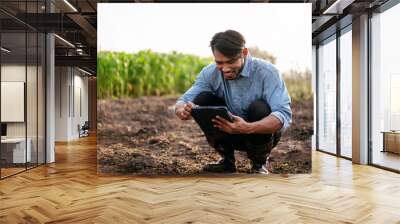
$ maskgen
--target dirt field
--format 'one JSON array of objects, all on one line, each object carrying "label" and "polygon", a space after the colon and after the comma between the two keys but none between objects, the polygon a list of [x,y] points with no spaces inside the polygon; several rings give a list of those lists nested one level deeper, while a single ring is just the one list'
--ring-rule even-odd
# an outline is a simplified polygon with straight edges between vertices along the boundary
[{"label": "dirt field", "polygon": [[[98,173],[150,174],[191,174],[202,173],[201,169],[205,164],[215,162],[219,159],[218,154],[208,144],[201,130],[193,120],[185,121],[180,120],[167,109],[175,103],[176,97],[144,97],[137,99],[115,100],[98,100],[98,132],[97,136],[98,146]],[[293,122],[291,126],[283,135],[279,144],[271,153],[268,168],[272,173],[308,173],[311,169],[311,141],[313,116],[312,101],[292,104]],[[239,172],[250,172],[250,162],[247,158],[246,153],[237,151],[236,156],[236,164]]]}]

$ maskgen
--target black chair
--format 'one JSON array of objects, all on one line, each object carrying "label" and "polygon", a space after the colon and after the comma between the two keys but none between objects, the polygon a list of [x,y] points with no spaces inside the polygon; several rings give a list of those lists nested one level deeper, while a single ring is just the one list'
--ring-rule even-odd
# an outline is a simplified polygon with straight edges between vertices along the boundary
[{"label": "black chair", "polygon": [[79,134],[79,138],[83,137],[87,137],[89,134],[90,125],[89,121],[85,121],[85,122],[80,128],[80,125],[78,125]]}]

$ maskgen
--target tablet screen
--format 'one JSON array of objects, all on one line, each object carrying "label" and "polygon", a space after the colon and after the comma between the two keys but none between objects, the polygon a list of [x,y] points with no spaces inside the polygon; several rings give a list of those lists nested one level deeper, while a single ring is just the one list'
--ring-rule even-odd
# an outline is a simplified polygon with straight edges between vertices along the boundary
[{"label": "tablet screen", "polygon": [[213,133],[211,132],[220,133],[226,133],[216,128],[215,129],[212,119],[216,117],[217,116],[219,116],[231,122],[233,121],[232,117],[229,115],[227,107],[223,106],[199,106],[192,109],[191,115],[199,125],[202,130],[206,133]]}]

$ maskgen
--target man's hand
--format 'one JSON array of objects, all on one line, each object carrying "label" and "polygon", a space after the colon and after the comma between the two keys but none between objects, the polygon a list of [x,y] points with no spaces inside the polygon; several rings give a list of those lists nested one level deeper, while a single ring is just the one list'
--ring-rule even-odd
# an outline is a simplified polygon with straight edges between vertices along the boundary
[{"label": "man's hand", "polygon": [[189,103],[179,104],[177,105],[175,110],[175,114],[182,120],[187,120],[191,118],[191,111],[196,105],[191,102],[187,102]]},{"label": "man's hand", "polygon": [[242,118],[238,116],[231,115],[233,119],[233,123],[221,117],[217,116],[211,121],[214,123],[214,127],[216,127],[223,131],[228,133],[231,134],[247,134],[251,132],[251,124],[247,122]]}]

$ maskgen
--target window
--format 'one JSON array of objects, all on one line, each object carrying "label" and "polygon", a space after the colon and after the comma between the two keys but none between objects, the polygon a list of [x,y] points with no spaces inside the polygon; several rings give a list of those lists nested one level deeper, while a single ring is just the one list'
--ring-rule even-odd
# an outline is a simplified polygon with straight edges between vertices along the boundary
[{"label": "window", "polygon": [[[0,78],[1,83],[0,87],[2,95],[0,99],[9,99],[2,101],[0,108],[1,114],[6,115],[1,118],[2,127],[4,127],[2,140],[0,146],[0,178],[4,178],[41,164],[45,163],[45,65],[45,35],[39,31],[16,20],[10,16],[0,12],[0,17],[5,20],[1,23],[0,36],[1,53],[0,64],[1,73]],[[38,6],[44,5],[44,1],[36,1],[32,2],[18,2],[18,12],[22,14],[26,12],[31,13],[42,12],[43,8]],[[12,3],[2,2],[0,6]]]},{"label": "window", "polygon": [[319,106],[318,111],[318,149],[328,152],[332,153],[336,153],[336,39],[335,41],[336,36],[333,36],[325,43],[319,46],[318,51],[318,103]]},{"label": "window", "polygon": [[400,64],[398,61],[398,54],[400,51],[400,34],[398,31],[398,21],[400,21],[400,5],[397,5],[379,14],[375,14],[371,19],[372,61],[371,84],[371,97],[370,101],[371,107],[371,111],[372,163],[376,165],[382,166],[393,169],[400,170],[400,149],[400,136],[400,132],[397,134],[390,131],[400,131],[400,102],[399,98],[400,94]]},{"label": "window", "polygon": [[352,158],[352,37],[351,26],[340,36],[340,123],[341,121],[340,128],[340,142],[341,144],[340,148],[341,156]]}]

